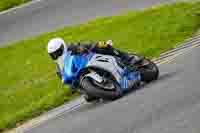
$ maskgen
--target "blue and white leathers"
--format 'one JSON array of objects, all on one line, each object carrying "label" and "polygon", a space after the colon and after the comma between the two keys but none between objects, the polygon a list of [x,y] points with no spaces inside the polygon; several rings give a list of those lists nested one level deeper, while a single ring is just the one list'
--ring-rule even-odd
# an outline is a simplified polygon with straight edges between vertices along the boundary
[{"label": "blue and white leathers", "polygon": [[[119,84],[122,91],[127,91],[130,87],[130,81],[134,81],[133,80],[137,81],[141,79],[140,74],[139,72],[135,71],[130,71],[129,69],[120,67],[117,62],[115,58],[115,57],[109,55],[105,55],[93,53],[92,52],[90,53],[79,55],[73,55],[69,52],[66,52],[64,59],[64,65],[62,73],[62,77],[64,81],[64,83],[73,86],[73,83],[79,81],[80,77],[80,71],[88,67],[97,67],[103,70],[105,70],[109,72],[114,76],[116,80]],[[89,76],[98,81],[101,81],[101,77],[96,75],[97,74],[90,74],[87,76]]]}]

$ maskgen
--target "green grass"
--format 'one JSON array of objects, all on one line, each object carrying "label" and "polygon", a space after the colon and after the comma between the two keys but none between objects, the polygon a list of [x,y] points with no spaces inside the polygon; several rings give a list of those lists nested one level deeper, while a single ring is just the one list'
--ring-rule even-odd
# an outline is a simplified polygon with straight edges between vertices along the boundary
[{"label": "green grass", "polygon": [[14,7],[27,2],[31,0],[0,0],[0,11],[6,10],[10,8]]},{"label": "green grass", "polygon": [[187,38],[191,37],[193,33],[195,33],[200,26],[200,17],[195,13],[199,12],[197,8],[199,7],[200,3],[179,3],[161,6],[139,11],[131,11],[120,16],[100,18],[87,23],[71,27],[66,27],[58,31],[44,34],[34,38],[18,42],[14,45],[3,48],[0,49],[0,62],[1,60],[0,70],[0,129],[3,130],[14,126],[18,123],[59,105],[74,98],[78,94],[72,95],[67,87],[59,90],[60,82],[55,73],[55,66],[48,56],[46,50],[46,46],[49,39],[55,37],[62,37],[67,41],[75,42],[83,40],[85,41],[89,40],[93,41],[110,39],[114,40],[114,47],[116,47],[126,51],[139,53],[151,58],[157,56],[161,53],[176,46]]}]

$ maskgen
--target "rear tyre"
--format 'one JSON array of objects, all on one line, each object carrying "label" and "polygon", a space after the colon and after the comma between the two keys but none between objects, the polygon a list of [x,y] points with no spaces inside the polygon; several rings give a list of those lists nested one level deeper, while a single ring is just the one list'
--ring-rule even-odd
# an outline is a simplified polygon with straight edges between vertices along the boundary
[{"label": "rear tyre", "polygon": [[[118,84],[117,86],[117,83],[113,82],[113,83],[115,87],[115,89],[111,90],[106,90],[103,88],[94,83],[92,78],[86,77],[84,79],[83,77],[81,84],[81,88],[86,92],[87,96],[85,97],[86,101],[91,101],[92,97],[96,97],[94,98],[97,99],[101,98],[105,100],[114,100],[121,97],[122,95],[122,93]],[[91,97],[86,97],[89,96]]]},{"label": "rear tyre", "polygon": [[139,68],[139,70],[141,74],[141,80],[147,83],[148,83],[154,80],[157,80],[159,76],[159,70],[157,65],[153,62],[147,59],[144,59],[143,63],[147,62],[146,63],[148,64],[141,66],[143,67]]}]

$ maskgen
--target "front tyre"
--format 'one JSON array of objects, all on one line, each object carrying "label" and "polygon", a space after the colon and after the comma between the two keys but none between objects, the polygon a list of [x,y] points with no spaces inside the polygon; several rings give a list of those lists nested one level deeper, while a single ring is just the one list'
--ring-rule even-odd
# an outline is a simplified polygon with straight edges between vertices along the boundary
[{"label": "front tyre", "polygon": [[[106,89],[102,87],[95,83],[94,79],[93,79],[89,77],[86,77],[82,79],[81,83],[81,87],[87,94],[85,98],[87,102],[88,100],[87,96],[91,96],[89,97],[98,99],[101,98],[105,100],[114,100],[121,97],[122,95],[122,93],[118,84],[114,82],[113,81],[113,86],[114,84],[115,88],[111,90],[104,90]],[[90,99],[89,100],[90,102]]]},{"label": "front tyre", "polygon": [[85,101],[90,102],[96,101],[98,99],[87,94],[84,94],[83,96],[85,100]]}]

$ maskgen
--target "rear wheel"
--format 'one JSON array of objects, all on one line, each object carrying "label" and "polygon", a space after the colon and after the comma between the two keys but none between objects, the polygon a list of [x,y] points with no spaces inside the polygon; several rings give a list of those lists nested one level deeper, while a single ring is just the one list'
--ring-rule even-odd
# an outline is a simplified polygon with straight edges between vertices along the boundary
[{"label": "rear wheel", "polygon": [[159,75],[159,70],[156,64],[150,60],[145,58],[146,57],[135,54],[130,54],[130,56],[134,57],[136,61],[133,65],[132,63],[133,68],[138,70],[141,74],[141,81],[143,81],[147,83],[148,83],[152,81],[157,79]]},{"label": "rear wheel", "polygon": [[148,83],[154,80],[157,80],[159,75],[159,70],[156,64],[153,62],[147,59],[144,59],[142,62],[141,67],[139,67],[139,70],[141,74],[141,80]]}]

